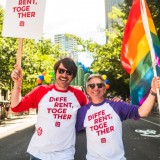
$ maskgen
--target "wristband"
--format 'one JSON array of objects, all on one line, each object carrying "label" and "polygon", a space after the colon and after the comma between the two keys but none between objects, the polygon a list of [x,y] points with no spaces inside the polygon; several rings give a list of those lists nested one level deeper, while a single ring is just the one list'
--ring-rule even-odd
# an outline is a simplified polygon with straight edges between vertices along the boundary
[{"label": "wristband", "polygon": [[156,97],[158,95],[156,93],[151,90],[150,89],[150,94]]}]

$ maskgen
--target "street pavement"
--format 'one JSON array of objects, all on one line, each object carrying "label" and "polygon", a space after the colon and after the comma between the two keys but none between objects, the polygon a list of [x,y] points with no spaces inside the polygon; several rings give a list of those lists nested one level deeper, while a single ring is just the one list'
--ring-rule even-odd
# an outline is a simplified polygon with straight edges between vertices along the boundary
[{"label": "street pavement", "polygon": [[0,125],[0,139],[10,135],[18,131],[22,130],[31,126],[35,124],[36,123],[36,119],[37,117],[36,113],[32,112],[34,113],[31,113],[28,115],[14,116],[8,119],[3,120]]},{"label": "street pavement", "polygon": [[148,117],[144,118],[142,118],[137,121],[132,120],[128,120],[124,122],[123,123],[123,138],[124,144],[127,160],[160,160],[160,115],[155,115],[153,114]]}]

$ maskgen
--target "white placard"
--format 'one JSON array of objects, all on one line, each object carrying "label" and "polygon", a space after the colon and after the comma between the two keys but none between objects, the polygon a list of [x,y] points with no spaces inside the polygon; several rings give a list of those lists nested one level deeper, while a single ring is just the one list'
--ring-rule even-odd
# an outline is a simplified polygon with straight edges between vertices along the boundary
[{"label": "white placard", "polygon": [[43,30],[44,17],[46,2],[46,0],[7,0],[6,3],[4,18],[2,34],[2,36],[7,37],[26,38],[36,39],[41,38]]}]

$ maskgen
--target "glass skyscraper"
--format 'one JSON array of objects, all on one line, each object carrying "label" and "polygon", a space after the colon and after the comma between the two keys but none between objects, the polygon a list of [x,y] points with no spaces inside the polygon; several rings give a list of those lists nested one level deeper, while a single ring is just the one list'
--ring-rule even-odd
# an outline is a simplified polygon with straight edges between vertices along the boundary
[{"label": "glass skyscraper", "polygon": [[112,6],[114,6],[118,7],[118,3],[119,4],[123,3],[123,0],[104,0],[105,2],[105,17],[106,25],[106,29],[109,29],[111,25],[111,23],[112,23],[110,19],[108,19],[108,12],[109,14],[112,10]]}]

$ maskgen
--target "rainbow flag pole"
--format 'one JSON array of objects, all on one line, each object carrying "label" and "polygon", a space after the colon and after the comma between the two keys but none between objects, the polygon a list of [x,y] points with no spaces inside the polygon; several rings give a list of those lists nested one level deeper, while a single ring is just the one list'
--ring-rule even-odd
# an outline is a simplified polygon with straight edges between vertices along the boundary
[{"label": "rainbow flag pole", "polygon": [[[160,76],[160,44],[156,31],[152,17],[146,2],[146,0],[133,0],[133,1],[128,18],[127,22],[125,27],[121,53],[121,62],[123,67],[130,75],[130,91],[131,103],[134,104],[138,105],[142,105],[149,93],[152,80],[153,76]],[[158,107],[160,103],[159,92],[159,91],[157,91],[157,97]],[[160,111],[160,107],[159,106],[159,111]]]},{"label": "rainbow flag pole", "polygon": [[[150,52],[152,61],[152,65],[154,74],[154,76],[157,76],[156,67],[157,62],[156,61],[155,53],[153,45],[153,43],[150,32],[149,27],[147,15],[145,4],[144,0],[141,0],[141,8],[142,20],[144,24],[144,28],[146,35],[147,38],[149,43]],[[157,89],[157,98],[159,111],[160,113],[160,96],[158,88]]]},{"label": "rainbow flag pole", "polygon": [[152,39],[150,33],[148,21],[146,10],[145,4],[144,0],[141,0],[141,8],[142,20],[144,25],[144,29],[146,34],[147,39],[148,39],[150,51],[152,62],[153,69],[154,73],[154,76],[157,76],[156,67],[155,69],[156,63],[155,52],[154,51]]}]

